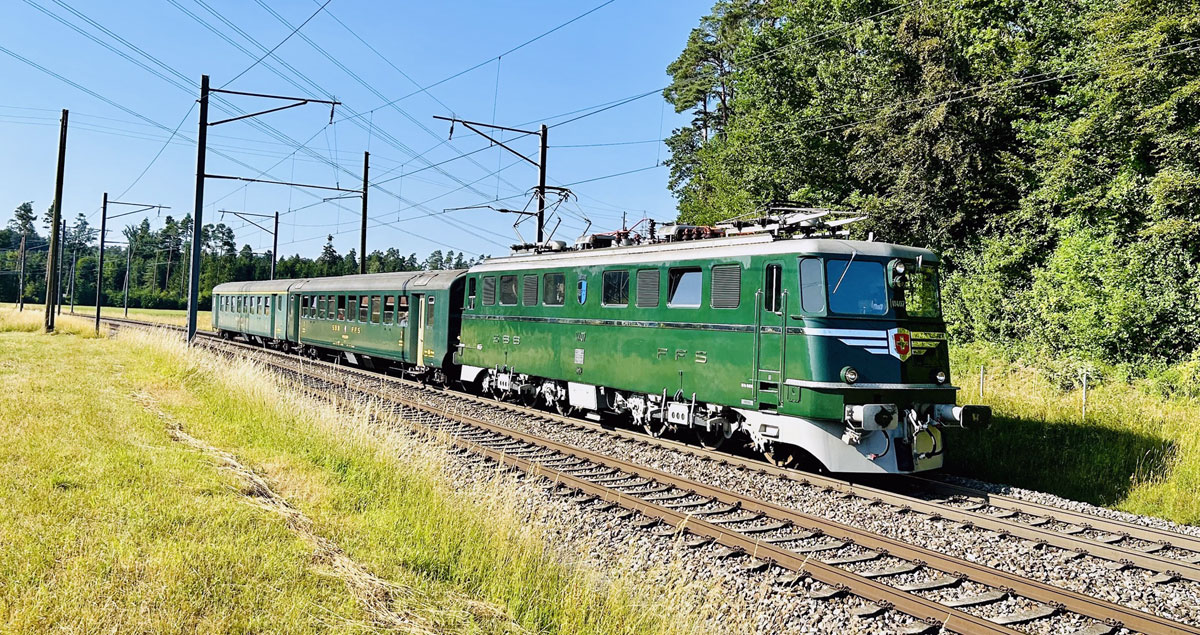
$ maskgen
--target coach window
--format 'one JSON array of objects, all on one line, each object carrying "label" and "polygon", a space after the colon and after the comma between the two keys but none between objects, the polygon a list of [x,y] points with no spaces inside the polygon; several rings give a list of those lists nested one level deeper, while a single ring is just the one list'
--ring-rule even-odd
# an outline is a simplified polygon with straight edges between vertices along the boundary
[{"label": "coach window", "polygon": [[345,320],[346,314],[346,295],[336,295],[337,300],[336,319],[341,320]]},{"label": "coach window", "polygon": [[511,306],[517,304],[517,275],[500,276],[500,305]]},{"label": "coach window", "polygon": [[347,306],[346,320],[352,322],[357,320],[357,308],[358,296],[354,295],[348,295]]},{"label": "coach window", "polygon": [[475,308],[477,285],[477,279],[471,276],[468,280],[467,306],[466,307],[469,311]]},{"label": "coach window", "polygon": [[550,273],[544,275],[543,286],[543,300],[544,304],[552,306],[563,306],[565,298],[565,275],[561,273]]},{"label": "coach window", "polygon": [[822,273],[821,259],[816,258],[801,258],[799,266],[800,278],[801,308],[804,313],[822,313],[825,308],[825,294]]},{"label": "coach window", "polygon": [[358,322],[368,323],[370,306],[370,296],[364,296],[359,296],[359,307]]},{"label": "coach window", "polygon": [[381,310],[382,300],[381,296],[371,296],[371,322],[376,324],[380,323],[381,317]]},{"label": "coach window", "polygon": [[426,318],[425,322],[426,326],[431,326],[434,324],[435,306],[435,296],[429,294],[427,302]]},{"label": "coach window", "polygon": [[495,276],[487,276],[483,278],[482,289],[482,301],[485,306],[490,306],[495,305],[496,299],[496,280]]},{"label": "coach window", "polygon": [[317,307],[318,305],[317,314],[318,319],[325,319],[327,315],[327,300],[325,295],[320,295],[322,296],[318,296]]},{"label": "coach window", "polygon": [[775,264],[770,264],[765,268],[764,287],[764,310],[777,313],[782,311],[781,297],[782,291],[782,269],[781,265]]},{"label": "coach window", "polygon": [[585,277],[581,276],[578,281],[577,286],[577,292],[578,304],[582,305],[586,304],[587,298],[587,280]]},{"label": "coach window", "polygon": [[393,323],[395,315],[395,296],[391,295],[384,296],[383,317],[383,323],[388,324]]},{"label": "coach window", "polygon": [[628,271],[606,271],[603,273],[602,288],[602,304],[606,306],[624,306],[628,305],[629,299],[629,275]]},{"label": "coach window", "polygon": [[402,326],[406,326],[409,312],[409,297],[403,295],[399,297],[399,303],[397,313],[397,323]]},{"label": "coach window", "polygon": [[669,288],[668,307],[699,307],[701,303],[703,274],[699,266],[690,268],[674,268],[669,270]]}]

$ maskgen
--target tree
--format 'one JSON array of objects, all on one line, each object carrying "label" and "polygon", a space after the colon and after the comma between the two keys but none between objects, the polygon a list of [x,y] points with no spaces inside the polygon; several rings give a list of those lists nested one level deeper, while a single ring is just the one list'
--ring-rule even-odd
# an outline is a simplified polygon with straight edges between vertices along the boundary
[{"label": "tree", "polygon": [[17,235],[25,234],[28,240],[36,235],[34,224],[36,217],[31,201],[26,201],[17,206],[13,213],[13,217],[9,222],[8,227],[14,231]]}]

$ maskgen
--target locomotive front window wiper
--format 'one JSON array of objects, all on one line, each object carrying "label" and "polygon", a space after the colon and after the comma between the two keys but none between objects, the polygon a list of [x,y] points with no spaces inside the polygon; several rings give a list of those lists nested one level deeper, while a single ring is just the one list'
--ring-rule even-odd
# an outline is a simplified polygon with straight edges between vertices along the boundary
[{"label": "locomotive front window wiper", "polygon": [[855,258],[857,254],[857,250],[853,250],[851,257],[848,261],[839,278],[837,283],[834,288],[831,292],[831,295],[836,294],[841,284],[850,268],[851,264],[853,264]]}]

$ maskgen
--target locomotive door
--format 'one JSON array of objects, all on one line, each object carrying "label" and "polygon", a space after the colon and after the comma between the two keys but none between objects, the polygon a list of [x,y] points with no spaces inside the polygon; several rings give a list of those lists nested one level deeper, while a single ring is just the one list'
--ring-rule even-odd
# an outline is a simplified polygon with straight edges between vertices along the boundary
[{"label": "locomotive door", "polygon": [[410,357],[417,366],[424,366],[424,347],[425,334],[426,312],[428,310],[424,301],[425,294],[412,294],[411,309],[415,309],[413,319],[409,321],[414,326],[415,332],[415,336],[410,339],[412,346],[410,349]]},{"label": "locomotive door", "polygon": [[764,268],[761,298],[756,312],[758,316],[756,327],[758,336],[755,365],[757,402],[760,408],[777,408],[780,403],[780,387],[783,375],[783,353],[787,297],[783,282],[783,267],[781,262],[768,262]]}]

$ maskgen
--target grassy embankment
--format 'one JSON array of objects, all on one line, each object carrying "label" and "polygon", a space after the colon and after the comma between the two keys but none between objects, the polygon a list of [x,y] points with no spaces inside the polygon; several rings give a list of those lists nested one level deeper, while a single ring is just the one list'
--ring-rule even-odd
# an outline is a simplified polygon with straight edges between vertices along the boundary
[{"label": "grassy embankment", "polygon": [[[620,577],[605,585],[551,557],[537,527],[520,522],[512,484],[486,484],[472,496],[454,491],[441,472],[442,451],[362,424],[367,414],[349,416],[285,390],[250,365],[216,361],[159,336],[127,333],[113,339],[40,335],[41,312],[0,310],[0,375],[6,388],[0,399],[0,630],[115,632],[302,632],[329,631],[634,633],[687,629],[689,622],[665,611],[671,594],[649,600]],[[92,332],[88,321],[63,315],[60,331]]]},{"label": "grassy embankment", "polygon": [[[129,308],[129,319],[150,321],[179,326],[185,326],[187,322],[187,314],[185,310],[155,309]],[[211,311],[197,311],[197,317],[198,329],[203,330],[212,330],[212,322]],[[124,318],[124,307],[101,306],[101,315],[105,317]],[[75,315],[83,317],[94,317],[94,305],[88,306],[76,304]],[[40,311],[44,305],[26,302],[26,310]],[[0,303],[0,308],[9,309],[15,309],[16,305],[10,302]],[[65,315],[69,310],[69,304],[64,310]]]},{"label": "grassy embankment", "polygon": [[[981,345],[955,347],[952,351],[952,362],[963,403],[982,403],[994,407],[994,425],[987,431],[951,431],[947,469],[954,473],[1048,492],[1135,513],[1153,515],[1188,524],[1200,524],[1200,435],[1196,431],[1200,402],[1182,396],[1165,397],[1148,381],[1110,381],[1088,388],[1086,420],[1082,418],[1082,391],[1062,391],[1034,369],[1010,362]],[[986,368],[983,399],[979,400],[979,366]]]},{"label": "grassy embankment", "polygon": [[[987,432],[955,431],[951,433],[947,468],[954,473],[1049,492],[1062,496],[1190,524],[1200,523],[1200,460],[1200,435],[1194,432],[1200,401],[1183,397],[1165,397],[1148,382],[1109,381],[1089,389],[1087,420],[1081,420],[1081,391],[1065,391],[1047,381],[1036,370],[1008,362],[983,345],[957,346],[952,351],[953,365],[963,401],[993,406],[996,425]],[[183,324],[183,311],[138,310],[137,318]],[[978,398],[978,368],[987,368],[983,401]],[[212,322],[206,312],[200,319],[202,326]]]}]

